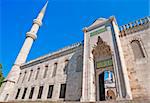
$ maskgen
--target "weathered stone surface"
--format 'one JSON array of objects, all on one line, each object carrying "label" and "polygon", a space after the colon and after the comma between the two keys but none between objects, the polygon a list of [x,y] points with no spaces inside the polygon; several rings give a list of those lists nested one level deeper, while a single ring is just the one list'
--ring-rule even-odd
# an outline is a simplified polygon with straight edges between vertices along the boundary
[{"label": "weathered stone surface", "polygon": [[[127,34],[129,35],[120,38],[124,54],[125,59],[128,72],[128,76],[130,80],[130,84],[133,97],[133,99],[140,99],[138,98],[144,99],[142,98],[149,99],[150,97],[150,74],[149,76],[150,70],[150,60],[149,56],[150,52],[150,44],[149,46],[150,40],[150,29],[148,28],[137,32],[131,33],[133,34]],[[137,59],[134,57],[133,50],[130,43],[131,43],[132,40],[140,40],[141,45],[144,52],[145,57],[140,59]]]},{"label": "weathered stone surface", "polygon": [[[11,95],[11,100],[14,100],[17,93],[18,88],[22,89],[21,90],[20,92],[17,100],[21,100],[24,90],[24,88],[27,88],[27,91],[24,100],[28,100],[31,89],[31,87],[35,87],[35,89],[33,95],[32,100],[37,100],[38,93],[39,89],[40,86],[44,86],[41,100],[47,100],[47,96],[48,90],[49,85],[54,85],[52,97],[50,100],[56,101],[57,100],[62,100],[70,98],[69,100],[78,100],[79,102],[81,95],[81,86],[82,70],[82,66],[80,72],[76,72],[77,60],[77,58],[80,54],[82,57],[82,47],[81,45],[77,45],[73,48],[68,49],[69,52],[67,54],[60,56],[57,57],[53,59],[48,60],[42,63],[40,63],[40,62],[32,66],[29,65],[29,67],[23,68],[22,67],[21,74],[22,74],[17,84],[16,82],[15,89],[12,96]],[[66,98],[59,98],[60,92],[60,88],[61,84],[65,84],[67,85],[66,88],[67,93],[66,94]],[[43,77],[46,64],[48,67],[48,69],[46,77],[44,79]],[[57,75],[53,76],[54,68],[55,70],[54,65],[57,61],[57,67],[56,74]],[[37,78],[37,81],[35,78],[37,74],[37,69],[40,68],[39,70],[39,74]],[[30,78],[30,81],[28,81],[30,74],[31,70],[33,70],[33,72]],[[69,60],[69,61],[66,68],[65,64],[65,60]],[[67,74],[65,74],[64,69],[68,70],[67,71]],[[60,51],[59,54],[64,53]],[[24,76],[25,74],[26,71],[26,76]],[[82,59],[80,62],[82,63]],[[32,64],[32,62],[29,63]]]},{"label": "weathered stone surface", "polygon": [[150,103],[150,100],[123,100],[121,101],[107,101],[93,102],[82,102],[68,101],[14,101],[4,102],[0,102],[1,103]]},{"label": "weathered stone surface", "polygon": [[[11,71],[6,80],[3,84],[0,91],[0,101],[9,101],[5,103],[81,103],[79,102],[88,103],[150,103],[150,50],[150,21],[149,17],[136,21],[133,26],[132,23],[130,23],[120,27],[124,29],[119,30],[118,26],[114,17],[111,17],[108,19],[101,18],[96,20],[92,25],[84,29],[84,47],[82,43],[77,43],[57,51],[38,58],[25,63],[26,59],[31,48],[33,42],[36,38],[36,34],[38,30],[40,25],[46,9],[47,3],[46,4],[39,15],[38,19],[34,20],[33,26],[30,32],[27,33],[27,37],[23,46],[21,50]],[[113,85],[108,82],[104,81],[104,75],[101,77],[99,76],[106,71],[113,72]],[[52,96],[51,98],[47,98],[50,85],[53,85]],[[63,88],[65,92],[63,97],[60,96],[61,92],[61,86],[63,83],[67,86]],[[37,98],[39,94],[40,86],[43,86],[41,98]],[[33,97],[29,99],[31,92],[31,87],[34,87]],[[109,94],[107,90],[113,90],[113,99]],[[103,66],[96,67],[97,62],[104,64]],[[111,60],[110,65],[105,61]],[[18,88],[20,91],[16,99]],[[102,99],[107,101],[98,101]],[[109,83],[107,85],[107,89],[105,83]],[[26,87],[28,91],[24,91]],[[134,40],[137,43],[133,43]],[[23,97],[24,93],[26,95]]]}]

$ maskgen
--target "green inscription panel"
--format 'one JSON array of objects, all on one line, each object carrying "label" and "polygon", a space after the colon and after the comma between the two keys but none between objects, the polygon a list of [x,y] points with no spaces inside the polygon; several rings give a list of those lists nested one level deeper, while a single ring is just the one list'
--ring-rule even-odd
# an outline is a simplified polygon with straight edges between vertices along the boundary
[{"label": "green inscription panel", "polygon": [[99,34],[106,31],[106,28],[103,28],[99,29],[95,31],[90,33],[90,37],[94,36],[95,35]]},{"label": "green inscription panel", "polygon": [[101,61],[96,62],[96,68],[101,68],[108,67],[113,65],[112,59],[107,59],[109,60]]}]

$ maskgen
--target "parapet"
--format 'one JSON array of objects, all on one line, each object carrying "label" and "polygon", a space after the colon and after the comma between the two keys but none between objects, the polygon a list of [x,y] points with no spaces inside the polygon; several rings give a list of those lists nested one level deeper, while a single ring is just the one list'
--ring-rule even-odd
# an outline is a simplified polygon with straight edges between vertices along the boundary
[{"label": "parapet", "polygon": [[149,16],[135,21],[133,22],[131,22],[122,26],[119,27],[120,33],[119,37],[123,37],[127,35],[129,35],[136,32],[144,30],[148,28],[149,28],[150,18]]}]

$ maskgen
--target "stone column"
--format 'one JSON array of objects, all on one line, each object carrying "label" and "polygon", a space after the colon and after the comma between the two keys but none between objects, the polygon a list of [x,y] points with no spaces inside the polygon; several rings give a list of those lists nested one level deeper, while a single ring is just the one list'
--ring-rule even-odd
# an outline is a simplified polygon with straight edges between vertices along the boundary
[{"label": "stone column", "polygon": [[84,30],[84,50],[83,65],[83,76],[82,91],[82,95],[81,102],[94,102],[96,101],[95,97],[96,99],[95,90],[95,81],[94,77],[95,79],[94,70],[94,65],[92,52],[90,52],[90,43],[86,28]]},{"label": "stone column", "polygon": [[87,101],[88,97],[88,80],[87,82],[88,76],[87,72],[88,64],[88,60],[87,62],[88,55],[87,50],[88,52],[87,48],[88,48],[87,42],[88,43],[87,35],[86,28],[82,31],[84,31],[84,47],[83,60],[83,78],[82,83],[83,81],[82,86],[82,96],[81,100],[82,102]]},{"label": "stone column", "polygon": [[89,96],[89,101],[94,102],[92,101],[96,101],[96,87],[95,74],[94,62],[93,53],[92,55],[92,50],[90,50],[89,64],[90,65],[89,68],[90,66],[89,71],[89,77],[90,77],[89,81],[90,87],[89,86],[90,90],[90,94],[89,92],[90,98]]},{"label": "stone column", "polygon": [[113,39],[113,35],[111,34],[113,34],[112,29],[113,28],[109,26],[108,25],[107,30],[111,32],[108,33],[110,33],[112,42],[112,49],[114,49],[114,51],[112,55],[113,65],[114,70],[115,80],[116,84],[115,82],[116,86],[116,88],[118,95],[117,94],[117,99],[118,99],[122,98],[122,94],[121,83],[120,84],[121,80],[119,74],[119,67],[118,66],[119,64],[117,60],[117,54],[115,48],[116,50],[115,44],[116,44]]},{"label": "stone column", "polygon": [[125,83],[126,95],[126,99],[132,99],[132,95],[130,85],[128,76],[127,71],[127,70],[125,62],[123,53],[120,40],[119,37],[119,30],[118,25],[117,25],[114,17],[109,18],[111,19],[112,24],[115,34],[115,36],[116,40],[119,53],[119,54],[121,65],[122,68],[121,68],[123,72],[123,75]]}]

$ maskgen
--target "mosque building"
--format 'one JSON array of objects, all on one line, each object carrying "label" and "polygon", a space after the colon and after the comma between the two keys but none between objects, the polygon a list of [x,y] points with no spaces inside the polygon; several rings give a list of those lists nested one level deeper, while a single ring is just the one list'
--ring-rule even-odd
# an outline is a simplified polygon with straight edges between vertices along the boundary
[{"label": "mosque building", "polygon": [[29,32],[26,33],[26,37],[23,45],[7,77],[4,81],[0,89],[0,102],[9,101],[69,101],[88,102],[105,101],[136,100],[146,100],[150,99],[150,33],[150,16],[129,23],[122,26],[118,26],[115,17],[112,16],[108,18],[99,18],[94,21],[90,26],[84,27],[83,31],[84,37],[84,42],[79,42],[63,48],[55,52],[51,53],[45,55],[30,61],[25,62],[27,58],[33,43],[37,38],[37,33],[42,23],[43,18],[45,14],[48,3],[48,1],[42,9],[38,15],[37,18],[33,20],[33,24]]}]

